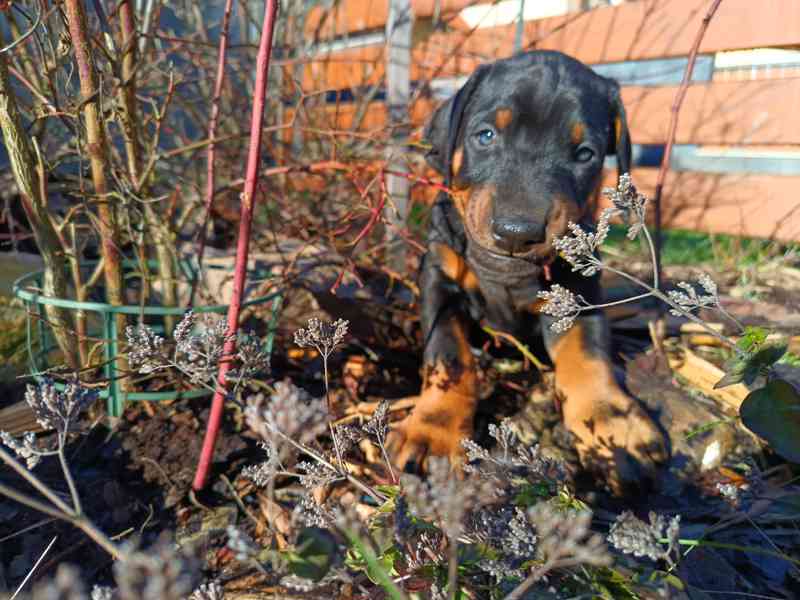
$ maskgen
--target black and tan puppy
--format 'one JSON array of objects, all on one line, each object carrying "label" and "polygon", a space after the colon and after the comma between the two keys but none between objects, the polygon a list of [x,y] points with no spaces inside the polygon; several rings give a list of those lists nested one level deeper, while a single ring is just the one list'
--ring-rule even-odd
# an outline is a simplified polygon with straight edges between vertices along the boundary
[{"label": "black and tan puppy", "polygon": [[477,400],[476,367],[467,336],[470,322],[484,322],[524,340],[540,334],[555,367],[556,387],[563,396],[564,423],[576,436],[577,448],[585,467],[606,472],[613,488],[619,490],[644,480],[667,455],[661,433],[642,408],[617,385],[610,362],[608,326],[601,312],[583,313],[568,332],[557,335],[550,330],[551,318],[537,313],[537,293],[555,281],[593,303],[601,303],[599,277],[583,278],[553,252],[552,241],[566,233],[568,221],[590,226],[587,204],[599,186],[605,154],[616,154],[620,173],[630,170],[631,145],[618,85],[564,54],[537,50],[480,67],[454,97],[438,108],[425,132],[432,147],[427,161],[444,176],[453,194],[440,194],[433,209],[427,251],[421,270],[422,320],[425,343],[423,391],[414,410],[392,433],[389,447],[398,466],[423,465],[426,457],[439,454],[457,462],[462,454],[461,440],[472,433]]}]

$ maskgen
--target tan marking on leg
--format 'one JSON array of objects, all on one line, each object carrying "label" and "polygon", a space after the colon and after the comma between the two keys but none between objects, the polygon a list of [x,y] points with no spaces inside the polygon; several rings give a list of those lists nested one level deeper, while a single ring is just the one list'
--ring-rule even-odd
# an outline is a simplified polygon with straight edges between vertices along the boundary
[{"label": "tan marking on leg", "polygon": [[471,436],[478,395],[478,384],[475,364],[463,324],[457,321],[452,328],[457,348],[457,358],[451,362],[437,361],[432,365],[425,365],[423,389],[412,413],[396,426],[391,433],[387,444],[396,465],[402,470],[411,461],[422,467],[429,456],[446,456],[454,464],[460,463],[463,456],[462,440]]},{"label": "tan marking on leg", "polygon": [[562,406],[565,425],[577,438],[576,446],[584,466],[604,473],[614,493],[623,493],[629,486],[638,484],[638,478],[647,475],[652,476],[656,466],[668,458],[662,434],[644,410],[617,385],[611,365],[605,358],[594,356],[585,346],[582,325],[578,322],[556,342],[551,352],[555,368],[556,389],[565,397]]},{"label": "tan marking on leg", "polygon": [[495,113],[495,124],[498,130],[502,130],[509,126],[513,119],[513,111],[509,108],[505,107],[503,108],[499,108]]}]

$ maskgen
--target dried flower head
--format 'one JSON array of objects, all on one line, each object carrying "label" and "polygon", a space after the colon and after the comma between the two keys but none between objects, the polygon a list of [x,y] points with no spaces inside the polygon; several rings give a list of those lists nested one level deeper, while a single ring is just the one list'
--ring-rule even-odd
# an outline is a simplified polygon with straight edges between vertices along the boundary
[{"label": "dried flower head", "polygon": [[[678,538],[680,526],[680,516],[675,516],[668,524],[664,517],[651,511],[649,515],[649,524],[639,519],[630,511],[624,511],[612,525],[607,540],[616,548],[625,553],[640,557],[646,556],[655,561],[664,559],[673,564],[671,555],[678,547]],[[662,541],[666,537],[666,548]]]},{"label": "dried flower head", "polygon": [[301,347],[314,347],[323,357],[327,358],[330,354],[343,340],[347,333],[349,322],[343,319],[339,319],[332,323],[328,323],[316,318],[310,318],[306,329],[298,329],[294,335],[294,340],[297,345]]},{"label": "dried flower head", "polygon": [[85,586],[81,578],[78,570],[70,565],[60,564],[54,579],[45,583],[37,585],[34,589],[32,596],[33,600],[85,600],[87,597]]},{"label": "dried flower head", "polygon": [[387,399],[381,400],[372,416],[363,426],[363,430],[369,435],[373,436],[379,443],[383,443],[388,432],[388,413],[389,403]]},{"label": "dried flower head", "polygon": [[564,479],[564,468],[560,463],[543,455],[538,445],[532,446],[521,441],[511,426],[509,419],[504,419],[499,425],[489,424],[489,435],[497,441],[497,450],[490,452],[473,441],[468,439],[462,440],[462,445],[465,449],[468,463],[464,466],[465,471],[495,482],[499,491],[503,486],[519,480],[527,482],[556,482]]},{"label": "dried flower head", "polygon": [[224,600],[225,595],[224,593],[224,589],[220,583],[216,581],[212,581],[207,583],[202,584],[193,592],[189,598],[189,600]]},{"label": "dried flower head", "polygon": [[678,282],[677,287],[684,291],[672,290],[668,291],[667,293],[671,301],[681,309],[671,308],[670,311],[674,316],[683,316],[683,312],[690,312],[708,306],[716,306],[719,301],[717,287],[715,283],[707,274],[703,274],[697,281],[707,294],[699,294],[694,286],[686,282]]},{"label": "dried flower head", "polygon": [[332,427],[331,433],[335,452],[338,457],[344,456],[349,452],[365,437],[365,433],[362,428],[354,424],[345,424]]},{"label": "dried flower head", "polygon": [[[213,380],[217,373],[219,364],[224,355],[224,349],[227,342],[233,337],[228,328],[226,320],[222,317],[208,318],[199,322],[190,310],[176,329],[174,363],[180,370],[189,375],[192,381],[197,382]],[[187,320],[191,325],[183,323]]]},{"label": "dried flower head", "polygon": [[590,529],[592,515],[590,511],[577,512],[573,510],[560,510],[546,503],[540,503],[528,510],[528,515],[536,530],[538,537],[537,551],[553,568],[579,564],[584,564],[596,566],[609,566],[612,561],[601,535],[592,533]]},{"label": "dried flower head", "polygon": [[163,538],[153,547],[143,551],[130,552],[125,560],[114,563],[114,571],[119,596],[125,600],[136,598],[140,600],[184,600],[197,586],[201,562],[194,556],[178,549],[176,545]]},{"label": "dried flower head", "polygon": [[300,483],[307,491],[312,492],[318,488],[321,488],[343,479],[342,475],[327,464],[320,462],[301,461],[295,466],[300,473],[298,479]]},{"label": "dried flower head", "polygon": [[244,562],[245,561],[256,558],[261,550],[251,537],[234,526],[228,526],[226,531],[228,536],[227,548],[233,552],[237,560]]},{"label": "dried flower head", "polygon": [[631,240],[635,239],[645,225],[645,219],[647,200],[646,196],[638,192],[632,181],[629,173],[624,173],[619,178],[617,188],[604,188],[602,193],[611,201],[614,207],[614,212],[622,214],[629,226],[627,237]]},{"label": "dried flower head", "polygon": [[416,516],[438,521],[446,534],[451,540],[460,537],[464,527],[464,519],[468,512],[483,502],[489,502],[495,498],[495,486],[493,482],[475,476],[459,477],[446,458],[432,457],[428,459],[428,477],[424,481],[413,475],[401,475],[402,486],[412,512]]},{"label": "dried flower head", "polygon": [[247,398],[247,403],[244,413],[247,426],[261,437],[268,459],[257,466],[248,468],[246,475],[259,485],[266,485],[290,458],[296,457],[297,450],[287,439],[291,439],[301,444],[306,445],[312,442],[320,435],[327,431],[327,414],[321,403],[311,400],[308,394],[288,380],[275,383],[275,392],[268,398],[262,394],[256,394]]},{"label": "dried flower head", "polygon": [[245,416],[248,426],[266,440],[272,440],[278,432],[303,444],[309,444],[319,435],[327,430],[327,414],[320,402],[312,400],[309,394],[288,380],[275,383],[275,391],[268,399],[262,394],[256,394],[248,398]]},{"label": "dried flower head", "polygon": [[545,300],[545,304],[541,307],[540,312],[556,319],[550,326],[553,331],[561,333],[568,330],[573,324],[575,320],[583,308],[582,304],[585,304],[582,297],[573,293],[569,290],[558,284],[553,284],[549,290],[539,291],[538,298]]},{"label": "dried flower head", "polygon": [[718,482],[716,485],[716,489],[720,496],[734,508],[739,506],[741,501],[740,493],[740,489],[736,484]]},{"label": "dried flower head", "polygon": [[573,272],[579,272],[585,276],[594,276],[603,265],[597,254],[599,248],[605,240],[609,231],[608,219],[610,215],[605,211],[594,233],[584,229],[579,225],[573,222],[567,223],[571,234],[557,238],[553,242],[553,246],[559,254],[563,258],[571,265]]},{"label": "dried flower head", "polygon": [[127,357],[130,367],[141,374],[150,374],[167,366],[165,339],[157,334],[149,327],[141,323],[136,326],[128,326],[125,331],[127,342]]},{"label": "dried flower head", "polygon": [[523,564],[535,559],[538,538],[535,530],[527,514],[522,508],[507,504],[473,512],[468,530],[471,539],[485,547],[496,551],[488,554],[493,557],[484,559],[478,564],[479,568],[494,578],[499,583],[510,578],[525,579]]},{"label": "dried flower head", "polygon": [[103,586],[95,585],[92,590],[90,598],[93,600],[114,600],[117,596],[114,588],[107,586]]},{"label": "dried flower head", "polygon": [[20,459],[24,460],[28,469],[31,470],[37,466],[45,452],[40,449],[37,443],[36,435],[32,432],[25,432],[20,439],[14,438],[10,433],[0,430],[0,441],[17,455]]},{"label": "dried flower head", "polygon": [[59,391],[53,381],[47,380],[35,386],[29,384],[26,390],[25,399],[35,413],[38,423],[46,429],[53,429],[62,434],[68,433],[74,426],[80,413],[93,404],[97,398],[97,393],[75,383],[69,383],[65,385],[63,391]]}]

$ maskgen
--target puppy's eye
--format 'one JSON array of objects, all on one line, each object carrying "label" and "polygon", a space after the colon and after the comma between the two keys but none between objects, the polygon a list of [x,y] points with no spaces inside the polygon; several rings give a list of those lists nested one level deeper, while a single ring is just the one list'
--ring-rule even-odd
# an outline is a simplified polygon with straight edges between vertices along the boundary
[{"label": "puppy's eye", "polygon": [[595,154],[591,148],[583,146],[577,149],[575,153],[575,159],[577,162],[584,163],[590,162],[594,158]]},{"label": "puppy's eye", "polygon": [[493,143],[495,139],[495,132],[489,129],[485,129],[477,133],[476,136],[478,143],[482,146],[488,146]]}]

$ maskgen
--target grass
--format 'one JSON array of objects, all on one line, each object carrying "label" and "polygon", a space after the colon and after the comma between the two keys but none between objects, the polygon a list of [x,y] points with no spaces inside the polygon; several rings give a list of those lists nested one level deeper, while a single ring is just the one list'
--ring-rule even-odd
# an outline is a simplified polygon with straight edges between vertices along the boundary
[{"label": "grass", "polygon": [[[756,265],[776,256],[792,252],[800,252],[800,244],[783,244],[768,240],[721,234],[711,234],[679,229],[665,229],[663,233],[664,244],[662,254],[663,263],[669,265],[693,265],[705,263],[713,263],[725,268],[737,267],[738,268]],[[606,242],[607,246],[625,254],[640,254],[638,243],[628,240],[625,236],[627,228],[621,225],[612,225],[610,233]]]}]

